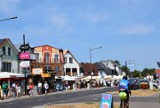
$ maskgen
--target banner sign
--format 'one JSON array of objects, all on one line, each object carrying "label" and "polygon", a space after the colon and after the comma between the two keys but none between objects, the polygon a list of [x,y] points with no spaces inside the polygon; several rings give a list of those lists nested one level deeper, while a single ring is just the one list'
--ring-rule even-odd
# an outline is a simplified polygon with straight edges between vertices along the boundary
[{"label": "banner sign", "polygon": [[32,74],[37,75],[35,74],[39,74],[39,75],[43,73],[43,68],[32,68]]},{"label": "banner sign", "polygon": [[30,61],[21,61],[20,63],[20,67],[25,68],[30,67]]},{"label": "banner sign", "polygon": [[21,60],[30,59],[30,53],[28,52],[24,52],[20,53],[20,56],[19,57]]},{"label": "banner sign", "polygon": [[111,94],[107,94],[103,93],[102,96],[100,106],[100,108],[112,108],[113,103],[111,102],[113,102],[112,99],[113,101],[112,96]]}]

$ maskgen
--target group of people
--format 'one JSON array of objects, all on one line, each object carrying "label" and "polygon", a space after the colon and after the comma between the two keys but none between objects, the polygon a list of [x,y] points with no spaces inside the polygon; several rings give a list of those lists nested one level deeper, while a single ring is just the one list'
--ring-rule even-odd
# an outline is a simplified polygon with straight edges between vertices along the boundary
[{"label": "group of people", "polygon": [[[36,91],[40,96],[42,93],[43,88],[44,89],[44,93],[47,94],[49,89],[49,85],[46,80],[43,85],[41,81],[38,81],[38,83],[36,87]],[[28,84],[27,87],[27,94],[31,96],[33,96],[34,92],[33,94],[34,90],[34,85],[32,84]]]},{"label": "group of people", "polygon": [[0,85],[0,100],[6,99],[10,96],[15,97],[19,97],[21,92],[21,85],[20,87],[19,83],[15,83],[13,82],[11,86],[9,85],[8,85],[4,80],[2,85]]}]

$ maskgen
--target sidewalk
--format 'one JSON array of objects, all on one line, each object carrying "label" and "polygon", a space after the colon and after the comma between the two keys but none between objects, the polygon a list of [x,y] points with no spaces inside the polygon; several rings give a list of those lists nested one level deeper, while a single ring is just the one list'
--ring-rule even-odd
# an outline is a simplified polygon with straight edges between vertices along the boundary
[{"label": "sidewalk", "polygon": [[[46,96],[46,95],[46,94],[37,95],[39,94],[31,96],[25,95],[18,97],[12,98],[14,97],[8,97],[7,99],[1,100],[0,99],[0,103],[7,102],[15,100],[19,100],[27,98],[31,98],[35,97]],[[50,95],[55,94],[59,94],[71,92],[75,92],[84,91],[88,91],[88,90],[87,88],[80,88],[82,89],[78,89],[72,90],[74,89],[68,90],[59,91],[48,93],[47,95]],[[90,88],[89,90],[95,90],[100,89],[107,88],[105,87],[99,87],[97,88]]]}]

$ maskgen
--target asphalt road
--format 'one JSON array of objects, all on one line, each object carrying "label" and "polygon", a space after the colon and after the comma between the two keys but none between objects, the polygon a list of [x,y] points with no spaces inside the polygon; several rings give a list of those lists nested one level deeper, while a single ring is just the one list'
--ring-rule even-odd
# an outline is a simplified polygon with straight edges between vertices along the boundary
[{"label": "asphalt road", "polygon": [[[0,108],[37,108],[37,106],[42,106],[56,104],[61,104],[76,103],[87,102],[85,103],[94,102],[100,102],[101,100],[101,95],[102,93],[106,93],[106,91],[112,91],[117,89],[115,88],[99,88],[101,89],[85,90],[76,91],[68,92],[61,92],[53,93],[46,95],[37,96],[31,97],[26,97],[22,98],[3,101],[0,102]],[[159,108],[159,104],[160,105],[158,100],[158,96],[155,96],[151,97],[131,97],[130,102],[130,108],[155,108]],[[114,102],[120,102],[119,97],[120,96],[115,95],[113,96]],[[151,106],[153,107],[140,107],[135,105],[139,105],[141,104],[142,106],[146,105],[148,106],[151,104],[154,104],[155,106],[156,107]],[[150,104],[148,105],[146,104]]]}]

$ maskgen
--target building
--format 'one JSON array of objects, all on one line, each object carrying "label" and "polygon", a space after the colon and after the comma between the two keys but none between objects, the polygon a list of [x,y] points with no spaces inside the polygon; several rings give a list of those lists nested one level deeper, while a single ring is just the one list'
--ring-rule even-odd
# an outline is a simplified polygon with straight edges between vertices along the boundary
[{"label": "building", "polygon": [[11,41],[9,40],[11,39],[6,38],[4,39],[0,39],[0,72],[6,72],[15,73],[19,73],[18,68],[18,52]]},{"label": "building", "polygon": [[35,85],[38,80],[47,80],[49,82],[50,86],[54,87],[53,86],[53,85],[56,79],[54,78],[58,78],[64,75],[63,68],[64,64],[64,60],[63,51],[64,50],[56,48],[49,45],[43,45],[41,46],[33,47],[33,50],[36,56],[36,57],[35,61],[32,61],[31,66],[31,70],[33,77],[34,75],[34,79]]},{"label": "building", "polygon": [[63,51],[65,64],[64,65],[64,75],[75,76],[83,76],[83,73],[80,73],[80,67],[78,62],[69,50],[65,50]]}]

